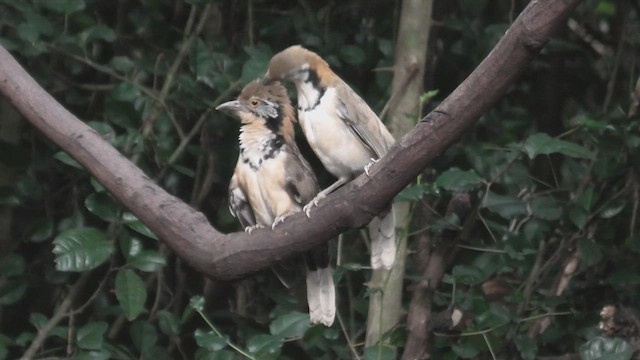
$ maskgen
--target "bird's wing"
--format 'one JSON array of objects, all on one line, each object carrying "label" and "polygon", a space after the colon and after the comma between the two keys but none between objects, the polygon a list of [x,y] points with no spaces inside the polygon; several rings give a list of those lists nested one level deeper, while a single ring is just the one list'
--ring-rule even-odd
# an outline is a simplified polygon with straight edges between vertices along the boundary
[{"label": "bird's wing", "polygon": [[232,215],[238,219],[241,225],[245,228],[256,224],[255,216],[245,193],[239,186],[237,177],[234,173],[229,185],[229,209]]},{"label": "bird's wing", "polygon": [[360,139],[360,140],[376,154],[378,158],[384,156],[395,141],[393,137],[382,123],[377,116],[360,96],[355,93],[347,84],[343,82],[337,88],[337,109],[338,115]]},{"label": "bird's wing", "polygon": [[300,205],[305,205],[312,200],[316,196],[320,189],[315,175],[308,162],[303,157],[296,146],[294,145],[290,146],[290,152],[291,156],[287,157],[285,165],[285,183],[286,189],[290,196]]}]

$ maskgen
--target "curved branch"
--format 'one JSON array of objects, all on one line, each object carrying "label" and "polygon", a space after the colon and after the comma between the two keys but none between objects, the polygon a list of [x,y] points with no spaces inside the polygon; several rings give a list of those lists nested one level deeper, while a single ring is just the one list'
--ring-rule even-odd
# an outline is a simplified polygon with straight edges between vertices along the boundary
[{"label": "curved branch", "polygon": [[307,219],[302,213],[292,216],[275,230],[261,229],[250,233],[222,234],[213,228],[202,213],[196,211],[152,182],[146,175],[100,137],[97,133],[66,110],[35,82],[5,49],[0,47],[0,90],[31,123],[81,164],[113,194],[116,199],[128,208],[182,258],[195,268],[213,278],[222,279],[234,278],[265,267],[278,260],[309,249],[349,228],[362,226],[381,210],[431,161],[445,150],[493,104],[500,98],[543,46],[555,27],[563,22],[580,0],[533,0],[527,7],[484,61],[453,93],[403,137],[391,151],[373,167],[371,177],[361,176],[325,199],[322,205],[312,212],[312,219]]}]

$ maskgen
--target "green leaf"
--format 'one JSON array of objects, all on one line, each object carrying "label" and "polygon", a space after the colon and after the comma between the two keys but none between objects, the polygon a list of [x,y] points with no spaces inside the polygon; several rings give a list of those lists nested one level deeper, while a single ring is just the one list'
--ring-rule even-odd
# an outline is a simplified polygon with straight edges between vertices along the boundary
[{"label": "green leaf", "polygon": [[161,269],[167,265],[166,261],[163,255],[159,252],[155,250],[142,250],[141,252],[135,255],[131,256],[128,260],[129,264],[133,266],[142,271],[148,272],[152,272],[157,271]]},{"label": "green leaf", "polygon": [[17,303],[23,297],[26,292],[28,283],[24,278],[12,278],[3,281],[0,285],[0,305],[9,305]]},{"label": "green leaf", "polygon": [[422,104],[426,103],[430,101],[439,93],[439,90],[432,90],[422,94],[420,97],[420,103]]},{"label": "green leaf", "polygon": [[134,319],[144,311],[144,306],[147,296],[143,281],[132,269],[120,269],[117,274],[115,284],[115,290],[116,296],[124,313],[126,318],[130,321]]},{"label": "green leaf", "polygon": [[129,57],[123,56],[116,56],[112,58],[110,62],[110,66],[116,70],[123,73],[128,73],[135,68],[135,64]]},{"label": "green leaf", "polygon": [[531,214],[536,217],[541,219],[548,220],[558,220],[562,215],[562,209],[558,201],[554,198],[550,196],[540,196],[532,198],[530,203],[531,209]]},{"label": "green leaf", "polygon": [[195,360],[238,360],[237,354],[238,353],[226,350],[222,350],[214,352],[207,350],[203,348],[197,348],[195,355]]},{"label": "green leaf", "polygon": [[146,352],[150,349],[157,343],[158,337],[157,331],[154,326],[145,320],[136,320],[131,326],[130,331],[130,335],[133,342],[136,348],[142,353]]},{"label": "green leaf", "polygon": [[179,335],[180,331],[180,327],[181,327],[179,319],[173,314],[165,310],[162,310],[157,313],[158,321],[159,326],[161,331],[165,334],[169,336],[175,336]]},{"label": "green leaf", "polygon": [[135,231],[139,233],[152,239],[158,240],[157,236],[133,214],[125,211],[122,215],[122,220],[126,226]]},{"label": "green leaf", "polygon": [[204,42],[199,37],[195,42],[191,49],[191,55],[189,59],[191,68],[196,75],[196,80],[203,80],[206,76],[210,68],[214,65],[214,61],[210,50]]},{"label": "green leaf", "polygon": [[245,50],[249,55],[248,60],[243,64],[241,78],[243,82],[247,83],[255,79],[263,76],[267,69],[272,53],[268,47],[261,45],[253,48],[246,47]]},{"label": "green leaf", "polygon": [[116,39],[116,35],[114,30],[110,28],[103,24],[99,24],[85,30],[78,35],[81,43],[85,44],[92,41],[97,40],[103,40],[108,42],[112,42]]},{"label": "green leaf", "polygon": [[204,310],[205,300],[203,296],[193,296],[190,300],[189,305],[195,310],[199,312],[201,312]]},{"label": "green leaf", "polygon": [[599,246],[596,242],[591,239],[586,238],[578,239],[577,245],[580,256],[583,262],[586,266],[590,266],[600,262],[603,256]]},{"label": "green leaf", "polygon": [[25,270],[25,262],[24,258],[20,255],[16,254],[9,254],[11,255],[4,256],[0,262],[0,274],[2,278],[6,278],[18,276],[23,274]]},{"label": "green leaf", "polygon": [[277,317],[270,325],[270,333],[273,335],[277,335],[284,338],[297,337],[302,336],[309,327],[310,326],[309,319],[309,315],[301,312],[294,311]]},{"label": "green leaf", "polygon": [[538,351],[538,347],[536,341],[531,338],[527,336],[522,335],[518,335],[515,339],[515,343],[520,353],[523,360],[532,360],[536,359],[536,356]]},{"label": "green leaf", "polygon": [[59,234],[53,241],[54,247],[53,252],[56,256],[55,261],[57,270],[62,271],[71,271],[80,272],[96,268],[109,259],[113,251],[113,244],[107,240],[106,236],[102,231],[92,228],[69,229]]},{"label": "green leaf", "polygon": [[397,358],[396,349],[393,347],[386,345],[378,346],[380,345],[374,345],[376,346],[371,346],[364,349],[363,360],[393,360]]},{"label": "green leaf", "polygon": [[132,102],[140,96],[141,92],[137,86],[132,83],[128,82],[121,82],[113,88],[111,92],[110,91],[110,96],[114,99],[118,101],[128,102]]},{"label": "green leaf", "polygon": [[33,222],[29,228],[29,240],[36,243],[42,242],[49,239],[53,236],[54,230],[54,224],[53,220],[49,219],[40,218],[34,217]]},{"label": "green leaf", "polygon": [[94,350],[90,351],[80,350],[70,359],[75,360],[108,360],[114,358],[110,351],[103,349],[98,350]]},{"label": "green leaf", "polygon": [[492,303],[489,309],[485,312],[477,316],[474,320],[480,328],[494,328],[502,326],[508,324],[511,320],[511,316],[508,309],[504,306],[496,303]]},{"label": "green leaf", "polygon": [[119,207],[116,201],[109,195],[105,193],[93,193],[86,197],[84,204],[86,208],[93,214],[106,221],[111,222],[118,220],[119,216]]},{"label": "green leaf", "polygon": [[619,338],[607,338],[600,336],[592,339],[580,346],[579,351],[580,351],[581,359],[586,360],[628,360],[632,357],[634,350],[627,342]]},{"label": "green leaf", "polygon": [[470,359],[475,358],[479,355],[480,351],[474,345],[471,341],[462,340],[452,345],[451,348],[455,354],[461,358],[466,359]]},{"label": "green leaf", "polygon": [[580,145],[555,138],[553,138],[544,133],[537,133],[530,136],[524,143],[524,150],[531,160],[538,155],[547,155],[555,153],[559,153],[570,157],[587,159],[591,160],[595,160],[595,156],[594,153]]},{"label": "green leaf", "polygon": [[613,218],[617,215],[624,209],[627,204],[627,200],[616,200],[607,205],[599,214],[600,218],[607,219]]},{"label": "green leaf", "polygon": [[486,208],[493,212],[498,214],[506,219],[511,219],[526,213],[526,208],[522,200],[514,196],[506,196],[498,195],[492,192],[487,192],[482,204],[482,207]]},{"label": "green leaf", "polygon": [[79,169],[83,169],[83,167],[74,159],[65,152],[60,151],[53,155],[53,158],[69,166]]},{"label": "green leaf", "polygon": [[473,285],[478,284],[486,280],[486,276],[481,269],[474,266],[464,265],[456,265],[452,270],[452,275],[454,276],[456,283],[468,285]]},{"label": "green leaf", "polygon": [[268,356],[274,357],[279,355],[283,344],[281,337],[272,335],[264,334],[260,334],[251,337],[247,342],[247,350],[252,353],[257,355],[261,358]]},{"label": "green leaf", "polygon": [[359,65],[363,63],[366,59],[366,55],[364,51],[359,47],[351,45],[347,45],[341,47],[339,51],[339,55],[342,60],[351,65]]},{"label": "green leaf", "polygon": [[579,229],[583,229],[586,224],[588,220],[588,214],[586,211],[579,207],[574,207],[569,210],[569,218],[574,225]]},{"label": "green leaf", "polygon": [[37,2],[45,8],[57,12],[67,15],[71,14],[78,11],[85,9],[86,4],[85,4],[84,0],[42,0]]},{"label": "green leaf", "polygon": [[458,168],[452,168],[439,175],[435,182],[436,185],[450,191],[468,191],[477,187],[482,184],[482,180],[473,169],[465,171]]},{"label": "green leaf", "polygon": [[200,329],[194,331],[194,336],[197,344],[201,347],[211,351],[218,351],[222,349],[227,346],[228,339],[223,338],[218,336],[212,331],[206,332]]},{"label": "green leaf", "polygon": [[76,342],[79,348],[87,350],[97,350],[101,349],[104,341],[104,335],[109,325],[105,322],[90,322],[83,326],[77,331],[76,336]]}]

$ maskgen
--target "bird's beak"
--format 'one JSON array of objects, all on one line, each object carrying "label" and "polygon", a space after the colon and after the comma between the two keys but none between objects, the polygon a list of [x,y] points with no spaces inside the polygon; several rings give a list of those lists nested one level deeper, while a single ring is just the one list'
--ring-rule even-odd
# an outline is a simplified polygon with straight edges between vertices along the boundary
[{"label": "bird's beak", "polygon": [[232,100],[234,101],[229,101],[221,104],[216,107],[215,110],[220,111],[222,111],[233,114],[239,111],[241,107],[239,102],[236,100]]}]

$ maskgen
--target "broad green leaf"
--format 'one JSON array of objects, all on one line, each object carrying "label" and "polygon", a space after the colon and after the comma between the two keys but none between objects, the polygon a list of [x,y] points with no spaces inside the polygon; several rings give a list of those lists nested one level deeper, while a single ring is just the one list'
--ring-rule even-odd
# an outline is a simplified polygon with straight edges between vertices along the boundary
[{"label": "broad green leaf", "polygon": [[127,73],[134,69],[136,65],[129,57],[123,56],[116,56],[112,58],[110,62],[110,66],[119,71],[123,73]]},{"label": "broad green leaf", "polygon": [[218,351],[226,347],[228,343],[228,339],[217,336],[213,331],[208,331],[206,332],[200,329],[194,331],[194,336],[197,344],[201,347],[211,351]]},{"label": "broad green leaf", "polygon": [[261,357],[271,356],[271,357],[279,355],[283,344],[281,337],[273,335],[264,334],[260,334],[251,337],[247,342],[247,350],[252,353]]},{"label": "broad green leaf", "polygon": [[526,214],[526,208],[522,200],[514,196],[508,196],[498,195],[488,191],[483,201],[482,207],[486,208],[493,212],[498,214],[506,219],[510,219]]},{"label": "broad green leaf", "polygon": [[458,168],[452,168],[439,175],[435,182],[436,185],[450,191],[468,191],[473,189],[482,184],[482,180],[473,169],[465,171]]},{"label": "broad green leaf", "polygon": [[131,269],[120,269],[116,275],[115,288],[116,297],[118,300],[126,318],[130,321],[134,319],[144,311],[144,306],[147,296],[144,283],[140,277]]},{"label": "broad green leaf", "polygon": [[76,337],[76,343],[79,348],[87,350],[97,350],[101,349],[104,341],[105,340],[104,335],[108,328],[108,324],[105,322],[90,322],[77,330]]},{"label": "broad green leaf", "polygon": [[11,278],[4,281],[0,284],[0,305],[9,305],[17,303],[21,299],[22,299],[27,289],[27,281],[23,278]]},{"label": "broad green leaf", "polygon": [[129,264],[133,266],[142,271],[149,272],[157,271],[167,265],[166,261],[163,255],[159,252],[155,250],[142,250],[141,252],[135,255],[131,256],[128,260]]},{"label": "broad green leaf", "polygon": [[540,196],[532,198],[530,203],[531,209],[531,214],[536,217],[541,219],[548,220],[558,220],[562,215],[562,209],[558,201],[554,198],[550,196]]},{"label": "broad green leaf", "polygon": [[141,253],[144,249],[141,240],[131,236],[128,232],[122,232],[119,236],[119,243],[120,249],[123,255],[128,259]]},{"label": "broad green leaf", "polygon": [[386,345],[379,346],[375,345],[376,346],[371,346],[364,349],[363,360],[394,360],[397,358],[396,349],[393,347]]},{"label": "broad green leaf", "polygon": [[116,201],[109,195],[105,193],[92,193],[86,198],[84,203],[86,208],[93,214],[106,221],[111,222],[118,220],[119,216],[119,207]]},{"label": "broad green leaf", "polygon": [[579,207],[574,207],[570,209],[568,214],[571,221],[578,229],[583,229],[586,224],[588,220],[588,214],[586,211]]},{"label": "broad green leaf", "polygon": [[49,320],[45,315],[40,313],[34,312],[29,317],[29,322],[33,325],[38,329],[43,329],[47,324]]},{"label": "broad green leaf", "polygon": [[110,96],[114,99],[118,101],[127,102],[132,102],[140,96],[141,92],[137,86],[130,82],[121,82],[113,88],[114,89],[110,92]]},{"label": "broad green leaf", "polygon": [[112,42],[116,39],[116,35],[114,30],[103,24],[98,24],[83,31],[78,35],[80,40],[84,44],[96,40],[103,40],[108,42]]},{"label": "broad green leaf", "polygon": [[474,320],[478,325],[478,327],[485,329],[499,327],[505,325],[511,321],[511,316],[508,309],[502,305],[496,303],[492,303],[489,309],[485,312],[477,316]]},{"label": "broad green leaf", "polygon": [[586,360],[628,360],[632,357],[634,350],[626,341],[620,338],[608,338],[600,336],[592,339],[580,346],[579,351],[580,351],[581,359]]},{"label": "broad green leaf", "polygon": [[11,277],[18,276],[23,274],[25,270],[25,262],[24,258],[20,255],[16,254],[10,254],[9,256],[4,256],[0,262],[0,274],[4,279]]},{"label": "broad green leaf", "polygon": [[105,140],[113,144],[116,137],[116,132],[110,124],[104,122],[98,121],[88,121],[87,124],[92,128]]},{"label": "broad green leaf", "polygon": [[602,253],[599,246],[596,242],[591,239],[583,238],[578,240],[577,246],[582,260],[586,266],[590,266],[595,264],[599,262],[602,258]]},{"label": "broad green leaf", "polygon": [[74,159],[65,152],[60,151],[53,155],[53,158],[65,164],[66,165],[79,169],[83,169],[83,167]]},{"label": "broad green leaf", "polygon": [[547,155],[555,153],[559,153],[571,157],[595,160],[595,154],[582,146],[556,138],[553,138],[544,133],[537,133],[530,136],[524,143],[524,150],[531,160],[538,155]]},{"label": "broad green leaf", "polygon": [[135,231],[152,239],[158,240],[157,236],[133,214],[125,211],[122,215],[122,220],[126,226]]},{"label": "broad green leaf", "polygon": [[199,37],[195,42],[191,49],[190,66],[192,70],[196,75],[197,80],[203,79],[207,74],[210,68],[214,65],[214,61],[210,50],[206,44]]},{"label": "broad green leaf", "polygon": [[179,335],[181,326],[180,321],[175,315],[165,310],[162,310],[157,313],[159,327],[162,332],[163,333],[169,336],[175,336]]},{"label": "broad green leaf", "polygon": [[515,343],[521,356],[523,360],[532,360],[536,359],[536,356],[538,351],[538,347],[536,341],[529,337],[524,335],[520,335],[515,338]]},{"label": "broad green leaf", "polygon": [[81,350],[74,354],[74,356],[70,359],[75,360],[105,360],[114,359],[113,355],[110,351],[103,349],[98,350],[93,350],[89,351],[85,350]]},{"label": "broad green leaf", "polygon": [[155,327],[146,320],[136,320],[131,326],[130,331],[130,335],[136,348],[143,353],[147,351],[153,347],[157,343],[158,337],[157,331]]},{"label": "broad green leaf", "polygon": [[471,359],[475,358],[480,354],[480,350],[475,347],[473,342],[464,339],[452,345],[451,348],[456,355],[463,359]]},{"label": "broad green leaf", "polygon": [[97,267],[109,259],[113,251],[113,244],[107,240],[106,236],[102,231],[92,228],[69,229],[59,234],[53,241],[54,247],[53,252],[56,256],[55,261],[57,270],[62,271],[72,271],[79,272],[89,270]]},{"label": "broad green leaf", "polygon": [[270,325],[270,333],[273,335],[277,335],[286,338],[302,336],[309,327],[310,326],[309,319],[309,315],[301,312],[294,311],[277,317]]},{"label": "broad green leaf", "polygon": [[50,10],[63,14],[68,15],[81,10],[85,9],[86,4],[85,4],[84,0],[41,0],[37,2],[42,6]]},{"label": "broad green leaf", "polygon": [[241,78],[243,82],[247,83],[263,76],[267,69],[272,55],[273,55],[270,49],[262,44],[255,47],[246,47],[245,50],[249,55],[248,60],[243,64]]},{"label": "broad green leaf", "polygon": [[478,268],[474,266],[466,265],[456,265],[452,270],[452,275],[454,276],[456,283],[468,285],[473,285],[481,283],[482,281],[486,280],[487,276]]},{"label": "broad green leaf", "polygon": [[29,227],[29,231],[30,235],[29,237],[30,241],[37,243],[42,242],[49,239],[53,236],[54,230],[54,224],[53,220],[49,219],[33,217],[33,221],[32,226]]},{"label": "broad green leaf", "polygon": [[420,100],[421,104],[423,104],[430,101],[432,99],[439,93],[439,90],[435,89],[437,90],[432,90],[424,93],[420,96]]},{"label": "broad green leaf", "polygon": [[351,65],[359,65],[363,63],[367,58],[365,52],[359,47],[352,45],[345,45],[340,48],[339,53],[340,58],[347,63]]},{"label": "broad green leaf", "polygon": [[609,219],[614,217],[620,213],[625,207],[628,203],[624,200],[618,200],[612,202],[605,207],[599,214],[600,217],[604,219]]},{"label": "broad green leaf", "polygon": [[207,350],[203,348],[197,348],[195,355],[195,360],[238,360],[237,352],[233,351],[225,350],[215,351],[215,352]]}]

